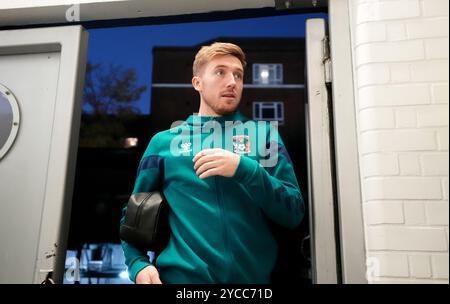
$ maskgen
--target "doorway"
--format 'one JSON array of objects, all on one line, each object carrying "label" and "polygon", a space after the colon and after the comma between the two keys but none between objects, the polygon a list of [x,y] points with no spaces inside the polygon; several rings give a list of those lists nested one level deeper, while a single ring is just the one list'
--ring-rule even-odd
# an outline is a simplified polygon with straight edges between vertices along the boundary
[{"label": "doorway", "polygon": [[[216,40],[233,42],[242,46],[248,57],[249,68],[245,76],[245,87],[240,109],[247,117],[255,119],[277,119],[280,123],[280,132],[291,158],[305,202],[308,206],[308,184],[305,109],[306,98],[305,77],[305,29],[292,30],[295,24],[306,24],[305,19],[315,17],[327,17],[325,13],[300,14],[222,21],[212,21],[183,24],[154,25],[130,27],[90,28],[90,43],[83,109],[69,240],[69,256],[78,258],[82,268],[87,269],[89,264],[100,259],[103,255],[98,253],[92,261],[92,246],[101,252],[111,252],[103,249],[119,244],[117,231],[122,208],[132,190],[139,161],[150,139],[156,132],[169,128],[173,121],[183,119],[198,109],[198,98],[190,83],[192,61],[198,46]],[[280,256],[274,271],[274,282],[312,283],[311,263],[309,207],[304,218],[298,229],[290,231],[274,224],[272,228],[279,242]],[[92,101],[109,97],[94,95],[90,92],[101,91],[99,80],[112,74],[121,75],[131,73],[136,79],[130,84],[129,93],[136,93],[134,103],[122,104],[118,101],[111,102],[106,107]],[[188,41],[180,41],[177,37],[181,27],[195,33],[197,28],[216,28]],[[257,79],[263,69],[268,69],[281,76],[273,78],[270,83],[263,83]],[[159,44],[146,48],[143,58],[137,50],[143,40],[152,40],[152,36]],[[266,29],[271,24],[278,27],[268,33]],[[177,71],[167,69],[168,64],[179,67]],[[173,38],[161,41],[159,34]],[[119,256],[113,264],[118,265],[123,258]],[[240,26],[240,35],[236,35],[235,26]],[[122,274],[123,268],[116,270],[117,275]],[[91,271],[89,275],[102,275]]]}]

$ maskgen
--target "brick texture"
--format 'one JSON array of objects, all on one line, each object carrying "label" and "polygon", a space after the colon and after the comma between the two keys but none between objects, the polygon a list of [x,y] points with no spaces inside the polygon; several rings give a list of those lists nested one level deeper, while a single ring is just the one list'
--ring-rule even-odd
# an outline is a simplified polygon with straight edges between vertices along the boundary
[{"label": "brick texture", "polygon": [[448,283],[449,215],[448,155],[449,121],[449,37],[449,0],[361,0],[349,2],[351,9],[352,53],[354,65],[358,142],[367,256],[371,263],[367,267],[372,276],[369,281],[376,283]]}]

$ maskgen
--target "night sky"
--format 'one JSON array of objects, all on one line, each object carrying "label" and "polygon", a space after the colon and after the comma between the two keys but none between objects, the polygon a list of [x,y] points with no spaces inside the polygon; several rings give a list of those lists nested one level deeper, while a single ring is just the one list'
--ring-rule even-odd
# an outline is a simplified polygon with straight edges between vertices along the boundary
[{"label": "night sky", "polygon": [[326,14],[322,13],[314,14],[301,14],[267,17],[251,18],[234,20],[207,22],[180,23],[174,24],[123,27],[100,29],[89,29],[89,49],[88,60],[93,63],[102,63],[106,65],[110,63],[119,64],[126,68],[136,68],[140,85],[147,85],[148,89],[142,95],[140,101],[136,104],[143,114],[148,114],[149,110],[152,63],[152,48],[156,46],[194,46],[200,43],[219,37],[279,37],[296,38],[305,36],[305,23],[308,18],[326,18]]}]

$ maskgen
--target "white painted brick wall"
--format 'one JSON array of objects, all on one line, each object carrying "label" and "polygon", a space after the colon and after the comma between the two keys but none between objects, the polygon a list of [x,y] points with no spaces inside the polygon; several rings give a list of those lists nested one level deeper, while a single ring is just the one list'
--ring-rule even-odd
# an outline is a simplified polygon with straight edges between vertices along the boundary
[{"label": "white painted brick wall", "polygon": [[[373,1],[369,3],[363,3],[357,6],[356,23],[359,24],[364,22],[385,20],[394,19],[399,19],[417,17],[420,15],[419,1],[409,0],[400,0],[398,1]],[[405,9],[406,6],[409,9]]]},{"label": "white painted brick wall", "polygon": [[432,260],[433,278],[440,279],[444,279],[448,280],[449,278],[449,257],[448,252],[447,254],[437,255],[433,255],[431,258]]},{"label": "white painted brick wall", "polygon": [[431,86],[432,92],[432,99],[433,103],[435,103],[439,104],[444,103],[448,104],[449,102],[449,85],[447,84],[436,84]]},{"label": "white painted brick wall", "polygon": [[445,128],[441,128],[437,130],[439,150],[448,152],[446,154],[448,157],[449,143],[449,131],[448,126]]},{"label": "white painted brick wall", "polygon": [[361,24],[356,30],[356,35],[355,39],[356,41],[356,45],[361,45],[359,44],[370,42],[385,41],[386,39],[386,25],[381,23],[364,23],[366,24]]},{"label": "white painted brick wall", "polygon": [[[361,134],[361,153],[364,154],[376,152],[407,151],[433,151],[437,149],[438,145],[436,138],[436,133],[434,130],[426,129],[394,130],[383,130],[381,131],[377,130],[365,132]],[[442,141],[442,145],[445,146],[445,141],[443,138],[443,133],[439,137]],[[448,145],[448,139],[447,141],[447,147]]]},{"label": "white painted brick wall", "polygon": [[351,12],[353,57],[355,77],[355,89],[361,176],[367,255],[368,261],[376,261],[377,271],[368,266],[369,281],[375,283],[448,283],[449,213],[448,167],[449,163],[448,145],[449,127],[449,35],[449,0],[349,0]]},{"label": "white painted brick wall", "polygon": [[435,127],[444,126],[448,125],[449,119],[448,105],[438,105],[434,106],[430,105],[430,106],[419,108],[417,110],[417,121],[418,127]]},{"label": "white painted brick wall", "polygon": [[[440,37],[448,37],[448,10],[447,12],[447,16],[440,18],[420,18],[416,20],[411,21],[411,20],[405,22],[407,33],[409,39],[425,38]],[[442,1],[447,1],[445,0],[439,0]]]},{"label": "white painted brick wall", "polygon": [[[390,74],[390,83],[394,84],[401,83],[409,82],[410,80],[410,65],[407,63],[391,63],[389,68]],[[424,103],[423,99],[421,102]],[[424,97],[428,97],[427,95]],[[426,85],[425,88],[426,90]]]},{"label": "white painted brick wall", "polygon": [[374,64],[370,65],[365,65],[358,68],[358,78],[361,86],[369,85],[382,84],[387,84],[390,78],[389,71],[389,67],[383,64]]},{"label": "white painted brick wall", "polygon": [[410,273],[411,277],[416,278],[422,278],[424,279],[431,278],[432,274],[431,266],[430,257],[429,255],[421,255],[415,254],[409,256],[409,265]]},{"label": "white painted brick wall", "polygon": [[407,108],[403,107],[396,110],[395,109],[395,114],[396,128],[415,128],[417,125],[417,115],[416,108]]},{"label": "white painted brick wall", "polygon": [[423,175],[428,176],[437,176],[441,175],[444,176],[448,176],[449,172],[449,160],[448,155],[443,153],[435,154],[425,154],[425,153],[421,155],[421,166],[423,170]]},{"label": "white painted brick wall", "polygon": [[426,17],[443,16],[448,16],[449,6],[449,1],[445,0],[436,0],[434,1],[422,1],[420,2],[422,6],[422,15]]},{"label": "white painted brick wall", "polygon": [[449,49],[449,39],[447,38],[436,38],[438,39],[433,39],[425,40],[425,54],[427,59],[444,59],[448,57]]},{"label": "white painted brick wall", "polygon": [[406,278],[409,277],[408,257],[406,254],[396,253],[373,253],[369,258],[376,259],[379,265],[379,269],[377,271],[379,276],[390,277],[402,277]]},{"label": "white painted brick wall", "polygon": [[443,178],[442,181],[442,187],[443,195],[443,199],[448,201],[449,199],[449,181],[448,176],[447,178]]},{"label": "white painted brick wall", "polygon": [[356,51],[356,65],[357,67],[364,64],[386,62],[398,62],[407,61],[420,60],[425,58],[424,42],[419,40],[415,40],[411,41],[374,43],[366,44],[357,47]]},{"label": "white painted brick wall", "polygon": [[364,177],[390,175],[399,175],[399,169],[398,160],[396,154],[390,153],[389,154],[385,153],[377,153],[373,154],[369,154],[362,157],[362,168]]},{"label": "white painted brick wall", "polygon": [[443,198],[441,184],[441,180],[438,178],[431,178],[387,177],[380,178],[366,178],[364,184],[364,197],[367,201],[374,200],[386,199],[390,200],[394,199],[409,199],[413,200],[418,199],[431,199],[440,200]]},{"label": "white painted brick wall", "polygon": [[427,203],[426,202],[425,207],[427,222],[430,225],[437,226],[441,225],[445,227],[448,227],[449,223],[449,203],[448,201],[444,201],[436,202],[432,201]]},{"label": "white painted brick wall", "polygon": [[385,224],[404,224],[404,218],[403,205],[402,201],[390,201],[386,200],[384,201],[374,201],[364,204],[364,210],[365,220],[368,225]]},{"label": "white painted brick wall", "polygon": [[406,26],[402,23],[391,23],[386,26],[387,32],[386,36],[388,41],[395,41],[408,39],[407,38]]},{"label": "white painted brick wall", "polygon": [[448,252],[448,245],[446,237],[446,233],[443,228],[435,227],[420,227],[398,226],[382,225],[384,226],[369,226],[368,229],[369,234],[368,243],[368,249],[372,251],[388,250],[393,251],[419,251]]},{"label": "white painted brick wall", "polygon": [[431,82],[448,81],[449,75],[449,71],[448,60],[427,60],[425,61],[414,62],[410,64],[411,76],[411,81],[416,82]]},{"label": "white painted brick wall", "polygon": [[394,111],[388,108],[384,108],[380,109],[371,108],[360,111],[360,115],[361,119],[360,124],[361,131],[371,130],[378,129],[393,129],[395,126],[395,120]]},{"label": "white painted brick wall", "polygon": [[[385,67],[384,69],[374,69],[372,64],[370,65],[371,69],[364,70],[362,74],[363,78],[363,82],[362,87],[359,91],[359,108],[364,109],[370,107],[402,106],[407,105],[423,105],[430,104],[431,99],[429,86],[425,84],[405,85],[407,84],[397,85],[393,85],[389,83],[389,67]],[[387,78],[385,82],[372,81],[372,79],[382,79],[383,77]],[[365,66],[358,69],[358,79],[361,70],[365,69]],[[378,84],[387,84],[382,86]],[[365,85],[369,85],[371,86],[363,87]],[[376,75],[369,75],[372,73]]]},{"label": "white painted brick wall", "polygon": [[426,220],[425,205],[423,201],[406,201],[405,200],[404,205],[405,225],[416,226],[425,225],[427,221]]},{"label": "white painted brick wall", "polygon": [[400,153],[399,156],[400,171],[400,175],[405,176],[416,176],[420,175],[421,172],[419,160],[419,153]]}]

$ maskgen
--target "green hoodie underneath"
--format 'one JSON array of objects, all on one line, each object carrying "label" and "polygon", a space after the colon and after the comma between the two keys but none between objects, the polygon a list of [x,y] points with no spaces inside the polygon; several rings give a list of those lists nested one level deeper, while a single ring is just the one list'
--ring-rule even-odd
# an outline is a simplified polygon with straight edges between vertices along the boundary
[{"label": "green hoodie underneath", "polygon": [[[227,121],[252,122],[238,112],[220,117],[201,117],[192,115],[182,124],[169,130],[158,133],[151,140],[143,156],[139,166],[133,193],[162,190],[170,206],[169,221],[171,232],[169,243],[156,259],[155,263],[163,283],[270,283],[270,278],[277,256],[277,244],[269,227],[269,220],[289,228],[294,228],[300,223],[304,215],[304,203],[290,159],[278,134],[273,137],[269,136],[269,123],[257,125],[255,134],[245,129],[242,134],[228,126]],[[202,146],[208,148],[219,147],[240,154],[240,162],[233,177],[212,176],[202,180],[195,174],[193,158]],[[123,241],[122,243],[130,278],[134,282],[138,272],[151,263],[146,253]],[[255,153],[258,149],[268,151],[269,147],[279,155],[275,166],[262,167],[260,160],[268,158]],[[205,128],[214,123],[222,130],[206,132]],[[125,206],[122,215],[121,223],[123,223],[126,210]],[[244,140],[242,135],[249,135]],[[278,145],[273,149],[274,142]]]}]

